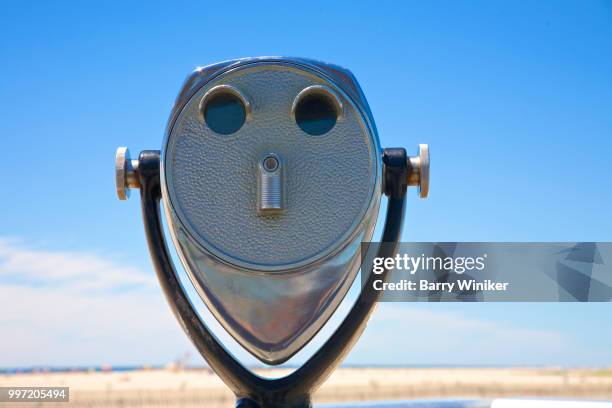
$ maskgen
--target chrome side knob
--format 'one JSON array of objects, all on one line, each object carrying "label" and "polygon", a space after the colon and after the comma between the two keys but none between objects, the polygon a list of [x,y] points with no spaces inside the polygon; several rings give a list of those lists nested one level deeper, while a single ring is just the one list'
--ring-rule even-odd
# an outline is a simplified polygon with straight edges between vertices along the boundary
[{"label": "chrome side knob", "polygon": [[416,156],[410,156],[408,159],[408,166],[409,170],[408,177],[408,186],[417,186],[420,198],[427,198],[429,190],[430,164],[429,148],[427,144],[419,144],[418,155]]},{"label": "chrome side knob", "polygon": [[129,149],[126,147],[119,147],[116,152],[115,161],[116,185],[116,189],[117,195],[120,200],[128,200],[130,193],[130,189],[136,189],[140,188],[140,184],[138,176],[138,160],[131,160]]}]

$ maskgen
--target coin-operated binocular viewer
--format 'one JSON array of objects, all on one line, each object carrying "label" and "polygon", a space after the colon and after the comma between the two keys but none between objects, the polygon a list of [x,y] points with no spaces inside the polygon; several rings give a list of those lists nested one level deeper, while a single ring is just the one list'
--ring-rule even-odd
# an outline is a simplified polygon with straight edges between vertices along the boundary
[{"label": "coin-operated binocular viewer", "polygon": [[162,227],[160,201],[180,260],[199,296],[228,333],[260,361],[273,365],[283,363],[301,349],[320,330],[346,294],[360,268],[361,243],[371,241],[383,193],[388,197],[385,223],[381,241],[392,244],[381,246],[379,256],[393,256],[401,234],[407,186],[418,186],[420,197],[427,197],[429,186],[429,157],[427,145],[419,145],[418,156],[408,157],[404,148],[381,149],[371,112],[355,77],[344,68],[308,60],[264,57],[229,61],[198,69],[187,78],[172,110],[161,150],[144,151],[134,160],[126,148],[118,148],[116,159],[116,182],[119,199],[128,199],[130,189],[139,189],[146,236],[154,267],[167,299],[183,329],[210,366],[237,396],[237,406],[260,407],[310,407],[310,395],[341,361],[362,332],[374,307],[376,296],[358,300],[330,338],[305,364],[283,379],[263,379],[244,367],[228,353],[198,316],[180,282],[170,256]]}]

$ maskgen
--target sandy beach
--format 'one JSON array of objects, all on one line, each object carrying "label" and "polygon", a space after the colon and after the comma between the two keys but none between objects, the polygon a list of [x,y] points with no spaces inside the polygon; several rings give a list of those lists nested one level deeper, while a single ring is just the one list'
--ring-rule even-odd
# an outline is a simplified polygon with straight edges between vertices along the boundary
[{"label": "sandy beach", "polygon": [[[315,402],[344,402],[389,399],[520,396],[574,397],[581,398],[612,399],[612,370],[577,369],[567,370],[555,369],[509,368],[342,368],[337,370],[317,392],[314,398]],[[122,372],[82,372],[9,374],[0,376],[0,386],[70,386],[70,407],[200,407],[217,408],[233,406],[233,396],[216,376],[207,369],[152,369]],[[281,370],[257,370],[258,374],[268,377],[277,377],[289,372]],[[34,404],[18,403],[18,407],[35,406]],[[66,406],[66,404],[44,403],[50,405]]]}]

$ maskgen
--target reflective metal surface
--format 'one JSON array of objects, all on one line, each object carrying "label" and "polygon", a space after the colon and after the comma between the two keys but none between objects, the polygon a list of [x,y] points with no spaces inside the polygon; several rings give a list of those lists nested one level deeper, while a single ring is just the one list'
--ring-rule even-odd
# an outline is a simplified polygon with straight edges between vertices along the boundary
[{"label": "reflective metal surface", "polygon": [[[314,336],[334,311],[348,290],[359,268],[360,243],[371,238],[378,213],[381,191],[382,166],[379,142],[366,102],[351,73],[336,67],[305,60],[279,58],[258,58],[224,63],[198,70],[187,80],[173,110],[162,149],[162,192],[165,212],[179,256],[199,294],[213,314],[233,337],[260,360],[270,364],[280,364],[298,351]],[[248,101],[249,117],[234,134],[218,134],[207,127],[201,114],[202,104],[211,89],[233,89]],[[295,122],[294,107],[298,94],[320,90],[337,99],[338,115],[330,131],[320,135],[307,134]],[[261,159],[271,152],[281,158],[282,184],[269,184],[272,201],[278,211],[262,216]]]},{"label": "reflective metal surface", "polygon": [[422,198],[427,198],[429,191],[430,165],[429,148],[427,144],[419,144],[418,155],[409,157],[409,163],[410,172],[408,178],[408,186],[417,186],[419,195]]},{"label": "reflective metal surface", "polygon": [[119,200],[128,200],[130,193],[130,189],[139,188],[138,174],[138,160],[131,160],[129,149],[126,147],[119,147],[116,152],[115,161],[115,174],[116,190]]}]

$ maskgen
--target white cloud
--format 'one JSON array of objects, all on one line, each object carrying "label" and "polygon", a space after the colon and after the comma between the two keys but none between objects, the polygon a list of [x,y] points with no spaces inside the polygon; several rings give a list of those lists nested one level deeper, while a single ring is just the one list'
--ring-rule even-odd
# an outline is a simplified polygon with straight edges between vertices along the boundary
[{"label": "white cloud", "polygon": [[164,363],[170,361],[192,347],[180,329],[162,295],[152,270],[145,271],[121,265],[97,254],[65,251],[51,251],[29,247],[17,240],[2,238],[0,242],[0,335],[0,367],[39,365],[79,365]]},{"label": "white cloud", "polygon": [[153,275],[134,268],[123,266],[95,254],[65,251],[52,251],[27,247],[17,240],[5,238],[0,238],[0,281],[18,283],[22,285],[34,287],[42,285],[60,287],[65,290],[76,291],[110,291],[128,288],[143,289],[155,287],[156,283]]}]

